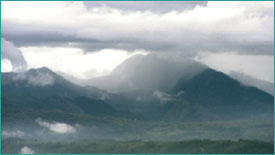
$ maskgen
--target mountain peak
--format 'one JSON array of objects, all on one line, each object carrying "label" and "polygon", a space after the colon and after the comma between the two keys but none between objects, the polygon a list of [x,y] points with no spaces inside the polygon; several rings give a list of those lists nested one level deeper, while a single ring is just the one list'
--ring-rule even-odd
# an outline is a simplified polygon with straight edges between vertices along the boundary
[{"label": "mountain peak", "polygon": [[36,72],[43,73],[55,74],[52,70],[46,67],[42,67],[38,68],[33,68],[27,71],[27,72],[34,73]]},{"label": "mountain peak", "polygon": [[[273,98],[274,97],[254,87],[248,87],[233,79],[221,72],[216,71],[212,69],[207,69],[192,78],[188,80],[180,80],[177,84],[173,90],[174,93],[184,91],[183,97],[191,103],[196,103],[208,109],[209,109],[210,113],[214,113],[225,119],[232,119],[232,116],[237,117],[233,119],[242,118],[246,119],[249,118],[253,118],[256,114],[269,117],[273,113],[272,108]],[[254,109],[246,113],[240,111],[247,109],[247,108]],[[256,107],[266,107],[261,109]],[[271,110],[267,110],[270,108]]]},{"label": "mountain peak", "polygon": [[182,86],[189,87],[189,86],[191,83],[193,88],[195,84],[197,87],[201,87],[205,86],[206,88],[212,86],[216,85],[219,86],[234,86],[239,85],[241,84],[237,81],[231,78],[225,74],[221,72],[209,68],[207,69],[206,69],[197,75],[193,78],[189,80],[184,79],[179,81],[175,88],[174,89],[176,90],[180,90]]},{"label": "mountain peak", "polygon": [[183,59],[180,61],[173,60],[154,54],[149,54],[145,56],[140,55],[132,57],[126,60],[113,70],[112,74],[108,77],[103,78],[90,81],[90,84],[103,89],[107,90],[111,92],[126,92],[140,90],[146,91],[165,90],[170,90],[181,77],[189,78],[201,72],[204,68],[206,67],[192,60],[187,59]]}]

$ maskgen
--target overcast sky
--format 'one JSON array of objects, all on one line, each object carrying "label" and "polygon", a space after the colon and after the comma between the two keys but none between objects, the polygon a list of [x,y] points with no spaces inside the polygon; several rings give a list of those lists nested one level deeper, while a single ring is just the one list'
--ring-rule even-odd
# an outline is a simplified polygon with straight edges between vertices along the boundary
[{"label": "overcast sky", "polygon": [[159,53],[193,58],[223,72],[238,71],[266,81],[274,82],[274,2],[212,2],[174,2],[155,2],[149,1],[145,2],[108,2],[104,1],[98,2],[64,2],[60,1],[52,2],[21,2],[15,1],[9,2],[3,1],[1,11],[2,20],[1,57],[2,71],[12,70],[17,71],[44,66],[48,67],[55,71],[63,72],[81,79],[87,79],[97,76],[107,75],[119,64],[129,57],[139,54]]}]

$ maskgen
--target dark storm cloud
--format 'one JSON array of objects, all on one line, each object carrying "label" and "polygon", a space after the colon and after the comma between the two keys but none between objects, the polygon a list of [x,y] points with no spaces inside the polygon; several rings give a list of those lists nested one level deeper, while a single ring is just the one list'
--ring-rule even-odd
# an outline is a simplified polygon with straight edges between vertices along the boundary
[{"label": "dark storm cloud", "polygon": [[164,13],[172,11],[178,11],[189,10],[195,8],[197,5],[206,6],[207,2],[208,1],[176,1],[172,2],[164,1],[145,1],[147,2],[139,1],[140,2],[134,1],[117,1],[113,2],[109,1],[84,1],[85,4],[88,8],[92,8],[105,6],[119,9],[127,11],[151,11],[160,13]]},{"label": "dark storm cloud", "polygon": [[26,25],[10,23],[6,22],[8,23],[2,23],[2,36],[7,40],[12,41],[15,45],[19,47],[26,46],[69,46],[70,43],[80,44],[83,43],[100,43],[101,41],[95,39],[81,38],[75,36],[73,28],[72,30],[68,29],[58,29],[54,28],[52,29],[48,27],[38,27],[30,25]]},{"label": "dark storm cloud", "polygon": [[175,40],[167,40],[157,39],[152,36],[146,36],[147,39],[137,38],[129,36],[128,38],[124,38],[118,37],[113,39],[105,40],[107,39],[93,38],[91,35],[88,39],[87,37],[75,36],[75,29],[69,30],[70,29],[64,30],[52,29],[45,27],[45,28],[15,24],[7,23],[2,23],[3,30],[2,31],[2,35],[6,40],[11,41],[18,47],[31,46],[47,46],[56,47],[60,46],[67,47],[75,47],[83,49],[85,51],[91,52],[106,48],[121,49],[129,51],[133,51],[137,49],[144,49],[150,51],[159,51],[164,52],[166,51],[183,52],[191,54],[197,51],[210,51],[214,52],[231,51],[238,51],[244,54],[265,54],[272,55],[274,50],[274,44],[272,40],[266,41],[257,41],[249,40],[238,41],[227,38],[224,34],[217,34],[205,35],[194,32],[190,37],[180,36],[179,38],[175,38]]}]

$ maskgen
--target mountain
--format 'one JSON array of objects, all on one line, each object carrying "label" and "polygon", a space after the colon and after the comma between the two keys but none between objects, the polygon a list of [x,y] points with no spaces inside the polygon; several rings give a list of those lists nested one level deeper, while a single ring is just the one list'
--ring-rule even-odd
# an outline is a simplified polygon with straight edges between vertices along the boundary
[{"label": "mountain", "polygon": [[143,115],[148,119],[186,121],[233,120],[260,119],[269,119],[273,118],[273,96],[255,87],[245,84],[227,75],[209,68],[203,65],[190,60],[177,61],[161,57],[153,54],[150,54],[145,56],[139,55],[129,58],[118,66],[109,76],[97,78],[90,81],[91,85],[113,92],[123,98],[123,101],[112,105],[121,110],[126,110],[134,113]]},{"label": "mountain", "polygon": [[2,79],[1,83],[2,95],[1,101],[2,103],[2,119],[4,123],[12,120],[23,119],[22,115],[27,119],[31,119],[33,120],[45,113],[58,113],[55,118],[53,115],[47,117],[56,120],[61,118],[70,119],[74,118],[69,118],[69,114],[98,116],[105,117],[123,117],[132,118],[136,116],[126,111],[121,111],[116,109],[106,102],[104,100],[108,93],[93,87],[81,87],[71,83],[47,68],[40,68],[38,69],[32,69],[26,72],[16,73],[1,73]]},{"label": "mountain", "polygon": [[[218,120],[226,120],[259,119],[273,119],[274,110],[274,98],[273,96],[254,87],[246,86],[222,73],[211,69],[207,69],[192,78],[188,80],[183,79],[178,82],[170,93],[177,94],[181,92],[180,98],[175,105],[178,107],[171,110],[174,112],[169,112],[168,117],[174,116],[176,118],[179,112],[175,112],[187,108],[192,109],[193,113],[198,113],[198,110],[200,110],[201,117],[198,117],[198,119]],[[194,106],[197,108],[190,108]]]},{"label": "mountain", "polygon": [[[259,89],[245,85],[220,72],[210,69],[203,69],[199,67],[200,71],[192,74],[188,76],[188,70],[180,71],[182,76],[172,80],[177,80],[170,82],[169,87],[163,85],[157,86],[158,82],[148,87],[142,86],[137,89],[125,92],[112,93],[89,86],[84,87],[73,84],[50,70],[46,68],[32,69],[26,72],[18,73],[2,73],[2,119],[4,123],[15,121],[19,119],[24,119],[33,120],[39,117],[48,118],[51,120],[70,121],[79,122],[84,120],[88,121],[87,117],[93,116],[114,118],[136,119],[145,118],[149,120],[190,121],[236,120],[273,119],[273,111],[274,107],[273,100],[273,96]],[[153,73],[145,70],[146,77],[148,82],[157,77],[155,73],[169,70],[163,68]],[[114,72],[114,75],[124,75],[124,67],[132,67],[123,65]],[[137,73],[143,74],[138,62],[138,65],[131,70],[132,74],[128,73],[125,75],[136,75],[134,68],[136,68]],[[164,82],[167,77],[156,79]],[[138,84],[135,80],[131,83]],[[126,78],[129,80],[131,76]],[[153,57],[152,59],[159,59]]]},{"label": "mountain", "polygon": [[158,89],[163,90],[167,90],[171,89],[178,80],[183,77],[189,78],[203,70],[205,66],[196,62],[192,60],[176,61],[163,58],[154,54],[150,54],[146,55],[138,55],[131,57],[125,61],[115,68],[109,76],[101,77],[93,79],[87,82],[90,85],[115,93],[138,91],[138,90],[143,91],[150,92],[154,91]]},{"label": "mountain", "polygon": [[[63,96],[67,96],[74,97],[83,95],[88,96],[94,98],[100,95],[100,94],[104,92],[94,87],[89,87],[90,91],[87,91],[86,88],[80,87],[66,80],[49,69],[44,67],[37,69],[30,69],[29,71],[16,73],[12,72],[8,73],[1,73],[2,77],[2,82],[1,86],[5,89],[4,94],[5,97],[12,97],[16,95],[28,96],[37,97],[46,97]],[[22,91],[23,88],[26,91]],[[90,93],[91,90],[94,93]]]}]

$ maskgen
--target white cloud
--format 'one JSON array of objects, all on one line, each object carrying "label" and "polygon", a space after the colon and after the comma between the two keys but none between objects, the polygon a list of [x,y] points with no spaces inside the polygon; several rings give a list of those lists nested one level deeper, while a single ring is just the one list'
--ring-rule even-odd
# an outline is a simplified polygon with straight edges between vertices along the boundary
[{"label": "white cloud", "polygon": [[37,121],[36,122],[42,127],[44,127],[55,133],[62,134],[71,133],[75,133],[76,131],[75,127],[74,127],[70,125],[69,124],[56,122],[57,123],[52,123],[45,121],[44,121],[39,118],[35,120]]},{"label": "white cloud", "polygon": [[2,59],[1,60],[1,72],[11,72],[12,70],[12,65],[9,59],[4,58]]},{"label": "white cloud", "polygon": [[[1,65],[2,65],[2,61],[5,68],[3,68],[4,70],[7,69],[16,72],[21,71],[25,71],[27,68],[27,64],[20,50],[16,48],[12,42],[7,41],[3,38],[1,38]],[[8,60],[9,62],[6,61]],[[2,66],[1,68],[2,71]],[[10,65],[9,63],[10,61]]]},{"label": "white cloud", "polygon": [[93,77],[106,75],[110,73],[115,67],[128,58],[135,55],[140,54],[146,55],[149,52],[138,50],[132,53],[127,53],[129,52],[123,50],[109,49],[104,49],[100,51],[90,52],[92,53],[86,53],[82,50],[77,48],[43,47],[25,47],[19,49],[22,50],[24,56],[28,62],[28,68],[37,68],[45,66],[53,70],[53,71],[62,72],[66,73],[78,78],[83,79],[88,79]]},{"label": "white cloud", "polygon": [[35,151],[30,148],[26,146],[22,147],[19,153],[20,154],[35,154]]}]

